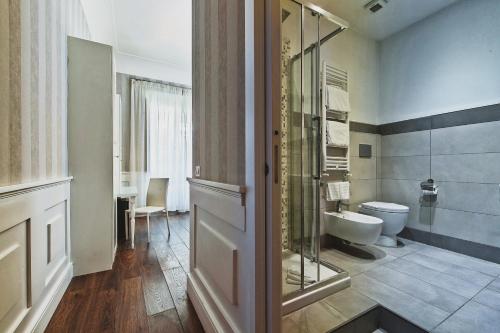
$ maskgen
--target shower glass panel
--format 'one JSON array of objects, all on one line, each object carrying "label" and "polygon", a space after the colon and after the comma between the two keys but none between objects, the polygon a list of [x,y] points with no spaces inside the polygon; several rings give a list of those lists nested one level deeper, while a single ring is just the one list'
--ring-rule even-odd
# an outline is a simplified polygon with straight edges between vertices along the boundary
[{"label": "shower glass panel", "polygon": [[[302,18],[302,6],[292,1],[283,1],[283,12],[281,76],[282,81],[281,118],[281,135],[282,143],[281,147],[282,181],[281,197],[282,209],[281,215],[282,219],[282,241],[283,259],[282,263],[283,285],[283,294],[288,294],[301,289],[303,270],[300,254],[301,248],[301,226],[302,214],[301,203],[302,199],[301,182],[302,163],[301,154],[301,115],[302,59],[301,54],[302,36],[301,32]],[[293,270],[296,274],[287,278],[288,273]]]},{"label": "shower glass panel", "polygon": [[[286,302],[304,293],[346,277],[345,273],[332,265],[323,265],[320,256],[320,211],[321,189],[320,185],[321,119],[320,39],[320,13],[303,5],[300,1],[282,0],[281,77],[282,86],[281,97],[281,199],[282,249],[283,295]],[[340,27],[334,26],[332,31]]]}]

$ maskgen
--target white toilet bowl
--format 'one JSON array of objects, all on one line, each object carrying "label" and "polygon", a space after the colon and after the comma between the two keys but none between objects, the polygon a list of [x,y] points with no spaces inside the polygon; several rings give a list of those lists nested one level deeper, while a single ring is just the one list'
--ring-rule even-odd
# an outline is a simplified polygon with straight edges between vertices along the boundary
[{"label": "white toilet bowl", "polygon": [[397,240],[396,235],[402,231],[406,224],[408,219],[409,207],[397,204],[384,202],[368,202],[360,205],[359,208],[360,213],[372,216],[377,217],[383,220],[382,230],[382,234],[377,241],[377,245],[392,247],[397,247]]},{"label": "white toilet bowl", "polygon": [[359,245],[368,245],[373,244],[376,242],[380,235],[382,228],[383,221],[378,218],[349,211],[344,211],[340,212],[324,212],[324,221],[326,233]]}]

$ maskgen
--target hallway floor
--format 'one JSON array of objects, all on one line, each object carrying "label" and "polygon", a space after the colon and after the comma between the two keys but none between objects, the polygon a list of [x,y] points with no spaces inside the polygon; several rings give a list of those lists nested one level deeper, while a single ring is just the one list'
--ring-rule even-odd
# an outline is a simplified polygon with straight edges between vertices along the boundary
[{"label": "hallway floor", "polygon": [[202,326],[186,293],[187,272],[189,271],[189,213],[170,217],[171,237],[167,240],[167,228],[163,217],[151,217],[151,242],[148,246],[145,218],[138,218],[136,225],[136,249],[132,250],[125,241],[119,244],[114,265],[112,270],[73,278],[45,332],[169,332],[203,332]]}]

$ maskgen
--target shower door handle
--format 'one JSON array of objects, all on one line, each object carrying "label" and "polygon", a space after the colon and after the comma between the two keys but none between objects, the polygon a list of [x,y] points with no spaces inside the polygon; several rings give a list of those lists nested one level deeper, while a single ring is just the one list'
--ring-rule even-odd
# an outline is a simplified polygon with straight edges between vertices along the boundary
[{"label": "shower door handle", "polygon": [[312,120],[317,122],[317,137],[316,141],[317,147],[316,146],[317,151],[316,158],[316,165],[317,163],[316,170],[316,175],[313,175],[313,179],[318,180],[322,179],[321,178],[321,160],[322,148],[321,144],[322,138],[321,128],[322,130],[321,123],[321,117],[319,116],[315,116]]}]

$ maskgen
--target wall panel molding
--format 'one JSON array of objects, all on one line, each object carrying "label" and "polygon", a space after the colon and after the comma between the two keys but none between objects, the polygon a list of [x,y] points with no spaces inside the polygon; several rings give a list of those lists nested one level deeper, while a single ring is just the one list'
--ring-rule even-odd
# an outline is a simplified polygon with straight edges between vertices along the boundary
[{"label": "wall panel molding", "polygon": [[191,239],[189,284],[188,293],[196,307],[200,317],[207,317],[202,321],[206,330],[210,331],[214,327],[217,332],[245,332],[246,317],[248,306],[248,295],[244,288],[249,278],[247,267],[241,260],[241,255],[249,236],[246,231],[245,202],[246,187],[197,179],[189,179],[191,200]]},{"label": "wall panel molding", "polygon": [[26,331],[43,331],[48,323],[73,275],[70,255],[69,222],[69,177],[52,180],[0,188],[0,257],[0,328],[1,332]]}]

